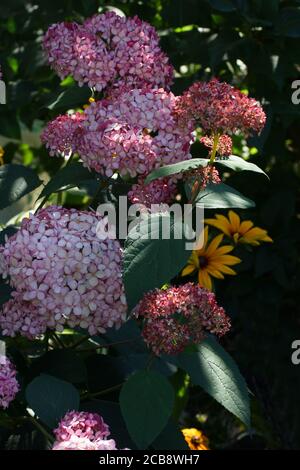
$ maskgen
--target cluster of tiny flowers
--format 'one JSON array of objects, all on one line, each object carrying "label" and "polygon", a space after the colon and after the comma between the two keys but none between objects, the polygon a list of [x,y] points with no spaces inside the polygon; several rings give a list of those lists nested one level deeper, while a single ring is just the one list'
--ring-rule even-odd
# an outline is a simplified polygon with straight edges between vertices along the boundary
[{"label": "cluster of tiny flowers", "polygon": [[109,428],[101,416],[95,413],[85,412],[69,411],[60,422],[58,428],[53,431],[56,439],[54,444],[52,450],[117,450],[115,440],[106,438],[111,434]]},{"label": "cluster of tiny flowers", "polygon": [[102,219],[94,213],[51,206],[23,220],[19,231],[7,240],[0,253],[0,271],[14,290],[11,299],[3,305],[0,315],[0,325],[3,335],[13,336],[17,333],[32,338],[45,332],[47,327],[61,332],[66,324],[72,327],[79,326],[86,329],[92,335],[114,326],[119,327],[126,318],[126,303],[121,271],[121,250],[119,242],[108,238],[101,240],[97,237],[97,225]]},{"label": "cluster of tiny flowers", "polygon": [[51,156],[57,155],[68,156],[76,151],[76,135],[81,127],[85,117],[83,113],[77,112],[71,114],[61,115],[50,122],[48,124],[41,134],[41,140],[43,144],[45,144],[48,149]]},{"label": "cluster of tiny flowers", "polygon": [[230,323],[229,319],[226,315],[224,309],[217,304],[214,294],[199,286],[191,283],[187,283],[178,287],[171,287],[165,290],[161,290],[157,289],[146,294],[139,303],[135,309],[135,316],[144,319],[143,334],[145,341],[155,354],[175,354],[184,350],[187,345],[192,343],[197,344],[205,337],[206,332],[210,332],[219,336],[223,335],[230,330]]},{"label": "cluster of tiny flowers", "polygon": [[62,79],[71,74],[80,85],[86,84],[90,87],[95,87],[99,92],[107,87],[128,85],[134,87],[138,87],[148,84],[154,87],[159,86],[168,88],[172,82],[173,76],[173,69],[169,62],[167,57],[160,49],[158,35],[152,26],[136,17],[130,18],[121,17],[113,12],[107,12],[88,19],[82,24],[72,23],[60,23],[54,24],[49,28],[44,37],[43,45],[50,65]]},{"label": "cluster of tiny flowers", "polygon": [[[224,134],[219,137],[216,152],[221,156],[228,156],[232,154],[232,141],[231,137],[225,134]],[[213,147],[213,143],[214,139],[208,136],[204,136],[200,138],[200,142],[205,146],[211,150],[209,151],[211,151]]]},{"label": "cluster of tiny flowers", "polygon": [[184,172],[184,180],[190,180],[198,187],[202,190],[204,190],[208,184],[217,184],[221,183],[221,179],[218,170],[213,166],[209,164],[207,166],[194,169]]},{"label": "cluster of tiny flowers", "polygon": [[4,409],[8,407],[11,401],[13,401],[16,395],[19,390],[19,385],[16,378],[16,370],[14,366],[10,360],[4,355],[0,355],[0,407],[4,408]]},{"label": "cluster of tiny flowers", "polygon": [[153,181],[147,184],[144,183],[144,178],[140,177],[138,180],[137,184],[133,185],[131,189],[128,193],[128,198],[132,204],[138,204],[144,206],[149,210],[153,204],[169,204],[175,199],[177,192],[177,187],[176,182],[174,178],[160,178]]},{"label": "cluster of tiny flowers", "polygon": [[185,125],[192,122],[194,126],[200,125],[205,132],[226,134],[236,132],[238,129],[248,135],[250,131],[260,132],[265,124],[266,116],[259,102],[254,99],[248,97],[237,89],[226,83],[213,78],[208,82],[196,82],[186,91],[178,101],[176,111],[180,121]]},{"label": "cluster of tiny flowers", "polygon": [[67,118],[60,116],[48,124],[42,136],[42,140],[51,149],[51,154],[59,155],[63,152],[69,151],[78,152],[85,166],[109,177],[117,171],[122,175],[128,175],[132,177],[149,173],[153,168],[187,159],[191,157],[189,152],[192,135],[187,129],[179,127],[173,112],[175,108],[176,98],[171,92],[167,92],[162,89],[150,89],[146,88],[128,90],[124,87],[121,93],[111,98],[91,103],[81,115],[68,116]]}]

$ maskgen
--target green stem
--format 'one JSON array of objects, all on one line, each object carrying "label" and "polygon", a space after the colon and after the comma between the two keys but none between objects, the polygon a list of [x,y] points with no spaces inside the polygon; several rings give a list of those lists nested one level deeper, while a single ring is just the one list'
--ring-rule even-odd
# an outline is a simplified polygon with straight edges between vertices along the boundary
[{"label": "green stem", "polygon": [[56,333],[52,333],[52,336],[57,342],[61,347],[63,349],[67,348],[66,347],[62,340],[61,339]]},{"label": "green stem", "polygon": [[95,398],[109,393],[116,390],[120,389],[123,385],[124,382],[121,383],[106,389],[102,390],[98,392],[90,393],[88,392],[85,397],[84,395],[82,398]]},{"label": "green stem", "polygon": [[213,145],[211,153],[211,158],[210,156],[209,164],[212,165],[215,159],[216,154],[218,146],[219,138],[220,136],[217,132],[213,137]]},{"label": "green stem", "polygon": [[54,442],[54,437],[38,422],[34,417],[30,416],[27,417],[27,418],[48,440],[52,443]]},{"label": "green stem", "polygon": [[104,344],[89,348],[85,349],[81,349],[80,352],[90,352],[95,351],[99,349],[112,347],[123,344],[130,343],[136,341],[136,339],[129,339],[131,340],[126,340],[112,343]]}]

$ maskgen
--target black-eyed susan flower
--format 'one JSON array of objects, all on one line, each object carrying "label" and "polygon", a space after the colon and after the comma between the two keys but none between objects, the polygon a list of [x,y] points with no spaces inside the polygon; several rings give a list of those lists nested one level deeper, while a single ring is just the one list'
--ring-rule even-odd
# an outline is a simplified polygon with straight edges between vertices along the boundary
[{"label": "black-eyed susan flower", "polygon": [[267,231],[258,227],[254,227],[253,222],[249,220],[241,221],[241,220],[238,214],[231,210],[230,210],[227,217],[216,213],[215,218],[207,219],[204,221],[209,225],[213,226],[221,231],[226,235],[231,238],[232,238],[235,244],[240,243],[249,244],[254,246],[258,246],[262,242],[274,242],[268,235]]},{"label": "black-eyed susan flower", "polygon": [[210,450],[209,447],[209,441],[207,437],[199,430],[195,428],[184,428],[186,429],[182,429],[182,433],[188,445],[191,450]]},{"label": "black-eyed susan flower", "polygon": [[198,283],[209,290],[212,290],[212,278],[224,279],[224,274],[234,275],[237,273],[230,267],[241,262],[240,258],[228,254],[233,250],[233,246],[227,245],[220,246],[224,236],[225,235],[221,234],[212,239],[210,243],[208,243],[208,227],[205,227],[204,232],[204,241],[203,246],[201,249],[193,251],[187,265],[183,270],[181,274],[183,276],[191,275],[198,270]]}]

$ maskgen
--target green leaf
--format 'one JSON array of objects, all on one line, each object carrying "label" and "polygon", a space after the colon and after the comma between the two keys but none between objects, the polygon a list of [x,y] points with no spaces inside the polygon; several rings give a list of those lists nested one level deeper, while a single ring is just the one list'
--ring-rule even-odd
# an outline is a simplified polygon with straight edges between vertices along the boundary
[{"label": "green leaf", "polygon": [[162,177],[170,176],[179,173],[196,168],[206,166],[208,163],[208,159],[196,158],[198,159],[185,160],[185,161],[172,164],[161,167],[153,171],[149,174],[145,180],[146,185],[147,184],[156,179]]},{"label": "green leaf", "polygon": [[0,167],[0,209],[7,207],[15,202],[38,187],[42,184],[42,182],[37,175],[33,170],[27,167],[21,165],[13,164],[8,164]]},{"label": "green leaf", "polygon": [[74,410],[78,410],[80,399],[79,394],[75,387],[69,383],[46,374],[42,374],[34,379],[26,388],[26,399],[28,404],[42,421],[52,429],[56,426],[59,420],[69,411]]},{"label": "green leaf", "polygon": [[[184,266],[189,258],[190,252],[185,245],[184,227],[181,221],[175,221],[169,214],[153,214],[144,218],[130,231],[125,244],[123,271],[123,277],[126,295],[129,311],[135,306],[145,292],[160,287],[165,283],[170,281]],[[169,239],[163,239],[163,232],[162,228],[165,224],[170,226],[170,235]],[[181,230],[183,234],[180,240],[175,237],[180,235]]]},{"label": "green leaf", "polygon": [[80,163],[74,162],[64,167],[55,174],[52,178],[45,186],[38,199],[48,196],[63,189],[69,188],[77,186],[84,181],[95,179],[93,173],[91,172]]},{"label": "green leaf", "polygon": [[207,338],[198,345],[198,352],[188,352],[178,355],[175,361],[177,365],[183,369],[189,374],[194,385],[199,385],[210,395],[229,411],[239,418],[247,427],[250,427],[250,409],[248,389],[246,383],[233,359],[231,357],[214,338]]},{"label": "green leaf", "polygon": [[260,173],[264,175],[269,179],[268,175],[259,167],[253,163],[247,161],[240,157],[234,155],[230,155],[227,159],[221,160],[217,160],[214,162],[218,165],[224,166],[231,169],[235,171],[250,171]]},{"label": "green leaf", "polygon": [[214,9],[224,12],[231,12],[236,10],[236,8],[232,1],[230,0],[208,0],[210,4]]},{"label": "green leaf", "polygon": [[152,371],[142,371],[135,374],[129,378],[122,388],[120,395],[120,403],[122,414],[126,423],[128,431],[132,438],[139,448],[145,449],[149,446],[165,427],[171,415],[174,401],[174,392],[172,387],[168,381],[161,375]]},{"label": "green leaf", "polygon": [[87,86],[81,87],[76,86],[72,86],[63,91],[57,96],[53,100],[53,97],[46,105],[46,107],[51,110],[59,111],[73,109],[88,103],[88,99],[90,98],[91,94],[91,90]]},{"label": "green leaf", "polygon": [[[204,190],[199,193],[196,200],[197,203],[202,203],[206,209],[223,208],[238,208],[245,209],[250,208],[255,206],[255,203],[251,200],[243,195],[233,188],[223,183],[217,184],[208,184]],[[189,185],[186,185],[187,195],[189,195],[190,191]]]}]

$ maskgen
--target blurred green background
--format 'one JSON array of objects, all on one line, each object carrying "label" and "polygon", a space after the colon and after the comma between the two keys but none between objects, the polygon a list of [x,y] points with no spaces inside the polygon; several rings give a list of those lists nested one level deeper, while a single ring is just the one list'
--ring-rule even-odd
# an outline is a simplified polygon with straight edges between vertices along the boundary
[{"label": "blurred green background", "polygon": [[[173,92],[180,93],[194,81],[217,76],[261,101],[268,116],[266,127],[261,135],[247,141],[235,137],[234,153],[248,158],[269,173],[270,183],[250,173],[246,176],[238,174],[230,177],[230,184],[257,202],[257,208],[242,214],[270,232],[274,244],[260,247],[239,268],[240,275],[223,282],[218,291],[219,299],[233,319],[233,333],[226,339],[225,346],[236,359],[255,397],[253,401],[253,424],[258,434],[251,439],[219,405],[196,391],[192,393],[187,404],[185,420],[194,426],[197,420],[210,439],[212,447],[239,448],[300,448],[300,367],[291,363],[291,341],[300,338],[300,313],[299,308],[300,286],[298,245],[300,240],[299,208],[300,146],[300,106],[292,103],[292,82],[300,77],[300,1],[258,0],[134,0],[125,1],[70,0],[32,1],[11,0],[0,6],[0,62],[7,89],[7,105],[0,105],[0,145],[5,149],[4,162],[20,162],[35,168],[47,179],[61,164],[60,159],[50,158],[44,147],[40,146],[39,133],[48,120],[72,107],[86,103],[91,91],[85,88],[78,88],[70,78],[61,82],[46,64],[41,47],[42,35],[51,23],[66,20],[80,20],[108,7],[114,7],[131,16],[136,15],[154,25],[159,32],[163,49],[168,53],[176,71]],[[0,211],[0,219],[3,224],[12,216],[12,212]],[[196,144],[193,148],[193,155],[201,156],[203,150]],[[25,209],[31,201],[26,200]]]}]

